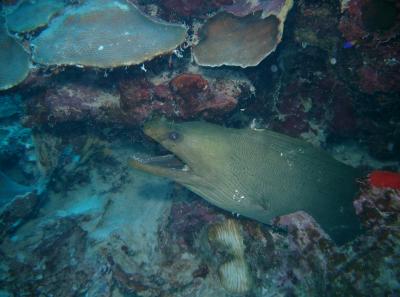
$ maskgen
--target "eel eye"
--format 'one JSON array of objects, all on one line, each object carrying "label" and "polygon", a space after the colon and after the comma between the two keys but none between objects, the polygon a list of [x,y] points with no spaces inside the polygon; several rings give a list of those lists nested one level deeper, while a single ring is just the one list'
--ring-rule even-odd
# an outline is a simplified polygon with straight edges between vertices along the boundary
[{"label": "eel eye", "polygon": [[174,131],[170,132],[169,131],[168,137],[170,140],[175,141],[179,139],[180,138],[180,134],[178,132]]}]

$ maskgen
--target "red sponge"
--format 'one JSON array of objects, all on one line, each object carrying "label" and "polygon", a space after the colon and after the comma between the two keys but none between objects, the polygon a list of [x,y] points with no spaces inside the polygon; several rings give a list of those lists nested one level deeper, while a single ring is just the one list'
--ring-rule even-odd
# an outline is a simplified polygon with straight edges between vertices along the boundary
[{"label": "red sponge", "polygon": [[387,188],[400,189],[400,173],[387,171],[381,171],[377,170],[379,171],[374,171],[370,173],[368,177],[369,179],[369,183],[373,186],[381,188]]}]

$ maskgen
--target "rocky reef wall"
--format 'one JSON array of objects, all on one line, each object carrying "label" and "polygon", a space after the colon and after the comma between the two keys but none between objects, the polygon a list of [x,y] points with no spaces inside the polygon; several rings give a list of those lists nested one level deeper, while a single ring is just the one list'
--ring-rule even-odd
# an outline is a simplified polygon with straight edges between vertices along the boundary
[{"label": "rocky reef wall", "polygon": [[[125,1],[61,1],[38,16],[34,11],[50,3],[44,1],[3,1],[0,6],[5,19],[0,24],[0,87],[0,296],[222,296],[399,296],[399,174],[400,138],[400,64],[399,7],[395,1],[356,0],[344,1],[218,0],[213,1],[151,0]],[[165,151],[143,134],[141,125],[153,117],[165,117],[175,121],[204,120],[234,128],[269,129],[304,139],[326,150],[340,160],[365,170],[365,178],[360,181],[360,191],[354,202],[355,210],[365,230],[365,234],[342,246],[337,246],[311,216],[301,211],[277,218],[268,226],[226,212],[211,205],[179,185],[128,168],[127,161],[132,156],[142,157]],[[232,19],[254,43],[268,35],[273,42],[266,52],[262,47],[255,60],[247,55],[245,38],[233,36],[237,46],[228,52],[232,44],[227,43],[218,54],[224,60],[220,63],[200,63],[197,51],[211,33],[218,39],[228,33],[212,23]],[[147,33],[134,40],[142,56],[126,57],[134,41],[118,45],[118,50],[107,52],[106,46],[132,34],[137,20]],[[66,32],[77,25],[93,42],[83,43]],[[118,16],[110,15],[119,20],[117,34],[113,35],[113,24],[100,16],[108,9]],[[248,23],[269,23],[277,25],[271,30],[249,29]],[[25,23],[20,21],[20,14],[36,16]],[[111,53],[110,59],[105,62],[103,53]],[[125,25],[128,14],[135,18]],[[83,55],[87,60],[74,59]]]}]

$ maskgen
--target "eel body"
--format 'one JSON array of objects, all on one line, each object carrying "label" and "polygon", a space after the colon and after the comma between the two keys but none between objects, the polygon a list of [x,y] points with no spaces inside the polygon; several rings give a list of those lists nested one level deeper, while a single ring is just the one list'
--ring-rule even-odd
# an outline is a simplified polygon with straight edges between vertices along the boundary
[{"label": "eel body", "polygon": [[268,130],[256,131],[248,129],[232,129],[204,122],[172,123],[161,119],[151,121],[145,125],[144,132],[174,154],[185,165],[180,167],[167,166],[166,158],[150,158],[146,160],[134,158],[129,163],[136,168],[160,176],[167,177],[183,185],[216,206],[261,222],[269,224],[274,217],[302,210],[312,215],[328,234],[339,243],[349,240],[359,231],[359,225],[352,202],[358,190],[357,179],[360,175],[359,171],[336,160],[322,150],[311,145],[304,141]]}]

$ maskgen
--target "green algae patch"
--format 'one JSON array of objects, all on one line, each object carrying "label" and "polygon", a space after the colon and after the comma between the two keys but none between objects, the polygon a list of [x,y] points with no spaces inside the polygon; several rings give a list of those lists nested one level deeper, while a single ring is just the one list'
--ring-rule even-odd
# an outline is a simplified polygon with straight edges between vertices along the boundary
[{"label": "green algae patch", "polygon": [[105,68],[139,64],[158,56],[172,51],[185,40],[187,28],[179,24],[172,24],[152,19],[140,12],[136,6],[124,1],[114,1],[92,0],[79,7],[72,7],[66,11],[64,15],[54,19],[46,30],[31,42],[33,49],[33,60],[37,63],[45,65],[78,65]]},{"label": "green algae patch", "polygon": [[10,31],[21,33],[32,31],[36,29],[47,25],[52,17],[59,12],[64,8],[64,1],[60,0],[39,0],[35,1],[25,1],[20,4],[13,12],[6,16],[7,26]]},{"label": "green algae patch", "polygon": [[30,69],[30,59],[29,55],[19,43],[15,39],[8,35],[8,33],[4,26],[4,23],[0,21],[0,86],[0,90],[5,90],[13,87],[21,82],[26,78],[29,73]]}]

